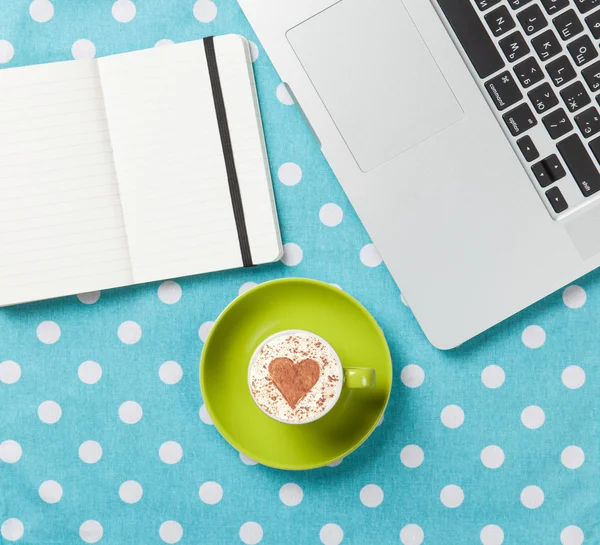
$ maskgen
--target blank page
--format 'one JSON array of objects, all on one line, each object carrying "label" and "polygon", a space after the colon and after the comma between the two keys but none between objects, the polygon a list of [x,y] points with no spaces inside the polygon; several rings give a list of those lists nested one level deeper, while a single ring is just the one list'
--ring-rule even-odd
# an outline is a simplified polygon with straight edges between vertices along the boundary
[{"label": "blank page", "polygon": [[[243,266],[203,43],[197,41],[157,49],[134,52],[100,59],[99,64],[126,227],[129,240],[134,281],[143,282]],[[276,260],[281,252],[269,176],[246,44],[242,37],[232,35],[214,39],[223,88],[251,249],[255,264]]]},{"label": "blank page", "polygon": [[131,267],[100,80],[96,60],[66,62],[0,71],[0,303],[10,304],[129,284],[132,280]]}]

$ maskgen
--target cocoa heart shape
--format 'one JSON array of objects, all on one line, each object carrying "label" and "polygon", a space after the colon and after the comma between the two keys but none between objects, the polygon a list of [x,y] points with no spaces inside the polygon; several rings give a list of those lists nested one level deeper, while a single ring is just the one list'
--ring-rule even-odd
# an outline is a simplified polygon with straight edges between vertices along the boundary
[{"label": "cocoa heart shape", "polygon": [[311,359],[305,359],[296,364],[291,359],[284,357],[280,357],[272,360],[269,365],[269,373],[275,385],[291,408],[295,409],[300,400],[304,398],[314,386],[320,378],[321,370],[320,365],[315,361]]}]

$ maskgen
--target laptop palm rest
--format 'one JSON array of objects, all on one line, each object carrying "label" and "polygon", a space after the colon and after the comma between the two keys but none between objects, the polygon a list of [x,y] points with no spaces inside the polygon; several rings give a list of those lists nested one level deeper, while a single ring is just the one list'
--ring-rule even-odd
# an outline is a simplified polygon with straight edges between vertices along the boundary
[{"label": "laptop palm rest", "polygon": [[287,38],[355,159],[362,171],[367,172],[463,118],[463,112],[453,93],[401,1],[397,0],[342,0],[288,31]]}]

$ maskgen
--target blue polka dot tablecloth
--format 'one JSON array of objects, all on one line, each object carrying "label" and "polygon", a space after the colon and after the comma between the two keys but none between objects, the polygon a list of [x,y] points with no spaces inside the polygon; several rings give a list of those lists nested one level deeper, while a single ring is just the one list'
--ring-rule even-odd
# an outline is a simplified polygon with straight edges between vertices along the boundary
[{"label": "blue polka dot tablecloth", "polygon": [[[600,543],[599,421],[600,417],[600,274],[592,274],[454,351],[441,353],[428,344],[357,217],[234,0],[3,0],[0,4],[0,69],[37,63],[93,57],[235,32],[252,39],[254,64],[285,249],[283,263],[61,299],[0,310],[0,543],[26,545],[114,544],[379,545],[587,545]],[[380,323],[390,344],[394,362],[394,386],[387,412],[370,439],[352,455],[317,471],[292,473],[265,468],[230,448],[212,425],[199,392],[198,364],[204,341],[220,311],[237,295],[266,280],[301,275],[335,284],[361,301]]]}]

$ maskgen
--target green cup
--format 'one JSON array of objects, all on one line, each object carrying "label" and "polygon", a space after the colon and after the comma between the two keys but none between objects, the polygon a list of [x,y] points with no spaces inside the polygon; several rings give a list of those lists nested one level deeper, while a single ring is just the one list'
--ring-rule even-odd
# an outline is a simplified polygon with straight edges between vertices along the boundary
[{"label": "green cup", "polygon": [[[248,369],[248,386],[251,394],[257,406],[268,416],[273,419],[286,424],[307,424],[315,421],[326,415],[336,404],[340,398],[343,389],[350,389],[355,390],[372,388],[375,386],[376,374],[375,369],[358,367],[344,367],[337,353],[329,343],[321,337],[309,331],[297,329],[285,330],[269,336],[260,343],[252,355]],[[335,396],[329,402],[326,409],[310,418],[306,418],[299,422],[289,420],[281,419],[265,411],[261,405],[254,397],[252,392],[251,383],[253,375],[253,368],[256,362],[258,356],[264,346],[281,337],[295,335],[302,335],[310,337],[320,342],[328,348],[335,361],[337,368],[337,375],[343,378],[336,390]]]}]

